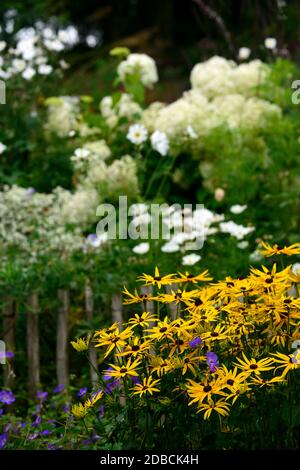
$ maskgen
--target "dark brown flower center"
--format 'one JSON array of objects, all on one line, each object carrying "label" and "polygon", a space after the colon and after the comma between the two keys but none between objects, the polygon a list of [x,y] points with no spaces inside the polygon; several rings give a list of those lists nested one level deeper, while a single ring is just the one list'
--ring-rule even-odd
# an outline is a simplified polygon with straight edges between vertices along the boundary
[{"label": "dark brown flower center", "polygon": [[184,341],[180,339],[177,339],[176,342],[177,345],[183,345],[184,343]]},{"label": "dark brown flower center", "polygon": [[254,370],[258,368],[257,364],[251,364],[250,367],[251,370]]},{"label": "dark brown flower center", "polygon": [[228,379],[227,382],[227,384],[231,386],[234,385],[234,380],[230,379]]},{"label": "dark brown flower center", "polygon": [[155,276],[154,279],[156,281],[161,281],[162,277],[161,279],[161,276]]},{"label": "dark brown flower center", "polygon": [[127,372],[127,368],[124,368],[124,367],[120,369],[120,373],[126,373]]},{"label": "dark brown flower center", "polygon": [[212,337],[216,337],[220,334],[217,332],[212,332],[211,335]]},{"label": "dark brown flower center", "polygon": [[199,306],[203,304],[203,301],[200,299],[196,299],[194,303],[195,306]]},{"label": "dark brown flower center", "polygon": [[140,347],[139,345],[133,345],[132,347],[132,351],[137,352],[135,351],[139,351]]},{"label": "dark brown flower center", "polygon": [[207,393],[211,391],[212,389],[213,388],[209,385],[205,385],[207,386],[204,386],[203,391]]},{"label": "dark brown flower center", "polygon": [[162,333],[163,333],[167,331],[167,327],[162,327],[162,329],[161,327],[159,331]]}]

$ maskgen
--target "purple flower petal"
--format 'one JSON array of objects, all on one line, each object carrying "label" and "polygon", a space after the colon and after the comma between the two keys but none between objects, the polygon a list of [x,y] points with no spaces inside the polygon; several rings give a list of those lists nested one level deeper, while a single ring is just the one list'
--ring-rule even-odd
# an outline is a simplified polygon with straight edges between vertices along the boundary
[{"label": "purple flower petal", "polygon": [[196,348],[201,345],[202,345],[203,342],[202,341],[200,337],[198,336],[194,338],[189,342],[190,347],[195,348]]},{"label": "purple flower petal", "polygon": [[4,432],[4,433],[0,435],[0,450],[2,450],[5,446],[8,440],[8,434]]},{"label": "purple flower petal", "polygon": [[4,403],[4,404],[8,405],[12,404],[15,400],[14,393],[8,390],[1,390],[0,393],[0,402]]}]

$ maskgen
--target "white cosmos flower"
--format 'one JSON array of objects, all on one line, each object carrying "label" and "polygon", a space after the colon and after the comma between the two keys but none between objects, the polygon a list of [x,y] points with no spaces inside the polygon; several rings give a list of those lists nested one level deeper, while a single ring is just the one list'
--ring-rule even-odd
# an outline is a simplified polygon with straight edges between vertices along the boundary
[{"label": "white cosmos flower", "polygon": [[191,125],[188,125],[186,129],[186,131],[188,135],[190,138],[195,139],[198,137],[197,134]]},{"label": "white cosmos flower", "polygon": [[247,206],[248,205],[242,205],[236,204],[238,205],[234,205],[230,207],[230,212],[232,212],[234,214],[239,214],[246,210]]},{"label": "white cosmos flower", "polygon": [[129,129],[127,135],[127,139],[131,141],[134,144],[139,145],[145,141],[147,140],[148,134],[147,130],[144,125],[140,124],[134,124],[129,127]]},{"label": "white cosmos flower", "polygon": [[23,71],[22,76],[25,80],[31,80],[34,76],[36,73],[36,72],[32,67],[28,67]]},{"label": "white cosmos flower", "polygon": [[48,75],[52,72],[53,68],[51,65],[47,64],[43,64],[39,65],[38,69],[38,73],[41,75]]},{"label": "white cosmos flower", "polygon": [[178,252],[180,250],[180,246],[178,244],[171,240],[171,241],[165,244],[161,247],[161,251],[165,253],[171,253]]},{"label": "white cosmos flower", "polygon": [[74,153],[74,155],[78,158],[86,159],[89,156],[90,152],[88,149],[82,148],[77,148]]},{"label": "white cosmos flower", "polygon": [[22,59],[21,59],[16,58],[12,60],[12,66],[15,70],[19,72],[23,71],[26,67],[26,62]]},{"label": "white cosmos flower", "polygon": [[166,156],[168,152],[169,148],[169,141],[167,135],[163,132],[156,130],[151,136],[151,142],[152,148],[162,155],[162,156]]},{"label": "white cosmos flower", "polygon": [[90,35],[87,35],[86,40],[86,44],[89,45],[87,46],[92,48],[96,47],[99,41],[97,36],[93,34],[88,34]]},{"label": "white cosmos flower", "polygon": [[250,57],[251,53],[251,49],[247,47],[241,47],[238,52],[238,58],[241,60],[246,60]]},{"label": "white cosmos flower", "polygon": [[264,44],[267,49],[273,50],[275,49],[277,45],[277,41],[276,39],[272,37],[269,37],[265,39]]},{"label": "white cosmos flower", "polygon": [[194,253],[190,253],[192,254],[186,255],[182,258],[182,264],[184,265],[188,265],[190,266],[196,264],[201,258],[201,256]]},{"label": "white cosmos flower", "polygon": [[7,148],[7,146],[0,142],[0,154],[2,154]]},{"label": "white cosmos flower", "polygon": [[134,253],[139,254],[144,254],[148,252],[150,248],[150,246],[148,242],[144,242],[135,246],[132,250]]},{"label": "white cosmos flower", "polygon": [[220,224],[220,228],[221,232],[226,233],[228,233],[239,240],[241,240],[247,235],[254,231],[255,227],[246,227],[242,225],[236,224],[236,223],[232,221],[228,221],[226,222],[221,222]]}]

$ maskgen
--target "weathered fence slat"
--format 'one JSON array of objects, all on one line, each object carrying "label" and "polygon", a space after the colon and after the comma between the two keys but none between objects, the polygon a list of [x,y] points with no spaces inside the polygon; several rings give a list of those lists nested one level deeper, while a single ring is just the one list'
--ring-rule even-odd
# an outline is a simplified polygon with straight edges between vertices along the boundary
[{"label": "weathered fence slat", "polygon": [[[15,327],[16,315],[14,301],[10,298],[4,299],[3,312],[3,340],[5,343],[6,351],[15,351]],[[4,366],[4,385],[9,388],[13,387],[15,375],[13,365],[13,361],[11,358]]]},{"label": "weathered fence slat", "polygon": [[[86,315],[87,321],[91,324],[93,319],[94,311],[94,305],[93,292],[89,281],[86,281],[85,288],[85,303]],[[97,365],[97,354],[94,345],[91,343],[89,347],[90,374],[91,381],[93,385],[98,384]]]},{"label": "weathered fence slat", "polygon": [[68,338],[68,322],[69,300],[69,291],[62,289],[58,291],[58,296],[60,303],[60,308],[58,309],[57,326],[57,333],[56,356],[56,368],[58,384],[68,385],[68,358],[67,354]]},{"label": "weathered fence slat", "polygon": [[119,327],[121,331],[122,329],[123,316],[122,299],[122,295],[118,293],[114,293],[112,297],[112,302],[111,306],[112,310],[112,318],[113,322],[115,322],[119,323]]},{"label": "weathered fence slat", "polygon": [[39,386],[40,382],[40,373],[39,330],[39,302],[38,295],[35,291],[28,297],[27,325],[27,348],[28,370],[28,385],[30,394],[35,396]]}]

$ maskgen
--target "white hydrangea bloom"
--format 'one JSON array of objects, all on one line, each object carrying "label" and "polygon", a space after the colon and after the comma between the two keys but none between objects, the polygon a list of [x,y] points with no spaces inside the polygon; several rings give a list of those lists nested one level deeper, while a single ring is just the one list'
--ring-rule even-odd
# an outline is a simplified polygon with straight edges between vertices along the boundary
[{"label": "white hydrangea bloom", "polygon": [[155,62],[152,58],[145,54],[132,53],[128,55],[129,56],[118,65],[117,72],[119,77],[121,81],[126,81],[127,76],[138,74],[141,82],[145,87],[150,88],[158,81],[158,75],[156,66]]},{"label": "white hydrangea bloom", "polygon": [[209,98],[213,98],[217,96],[239,93],[245,96],[250,96],[254,94],[257,87],[266,80],[270,72],[270,68],[259,60],[254,60],[246,64],[237,65],[234,61],[230,61],[218,56],[215,56],[204,62],[195,65],[191,73],[191,80],[192,88],[196,88]]},{"label": "white hydrangea bloom", "polygon": [[53,133],[60,137],[68,137],[71,131],[78,127],[79,114],[80,110],[80,101],[78,97],[74,96],[62,96],[58,97],[49,98],[46,103],[48,107],[47,112],[48,112],[47,121],[45,125],[45,129],[49,134]]}]

